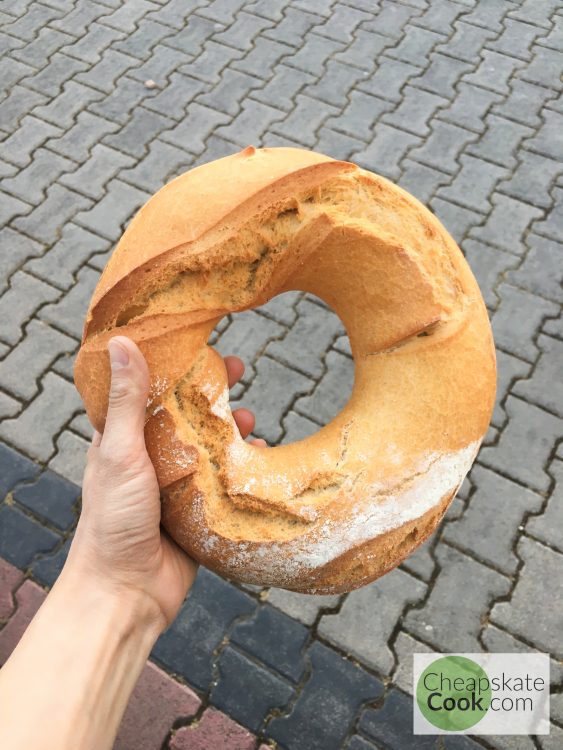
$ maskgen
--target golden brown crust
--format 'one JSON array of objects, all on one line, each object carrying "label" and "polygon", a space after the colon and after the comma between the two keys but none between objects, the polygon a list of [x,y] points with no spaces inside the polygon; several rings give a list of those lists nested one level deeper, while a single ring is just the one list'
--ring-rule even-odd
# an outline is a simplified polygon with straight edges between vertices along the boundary
[{"label": "golden brown crust", "polygon": [[[495,353],[486,310],[474,277],[455,243],[436,218],[407,192],[355,165],[301,149],[248,149],[186,173],[158,192],[135,217],[117,247],[92,297],[74,377],[94,427],[103,430],[110,377],[106,341],[117,332],[134,338],[147,359],[152,381],[144,436],[162,489],[164,525],[178,542],[205,565],[238,580],[327,593],[354,589],[394,567],[433,530],[473,461],[489,422],[495,393]],[[242,442],[229,411],[224,362],[206,343],[215,325],[225,314],[257,306],[291,288],[316,293],[337,311],[349,334],[356,367],[353,393],[342,413],[307,441],[262,450]]]}]

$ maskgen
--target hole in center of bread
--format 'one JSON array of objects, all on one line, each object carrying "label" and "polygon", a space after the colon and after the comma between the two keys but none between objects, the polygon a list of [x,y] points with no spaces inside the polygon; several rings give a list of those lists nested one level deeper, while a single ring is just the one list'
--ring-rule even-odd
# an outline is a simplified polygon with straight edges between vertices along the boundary
[{"label": "hole in center of bread", "polygon": [[244,361],[246,369],[242,380],[231,389],[230,404],[232,410],[242,407],[252,410],[257,418],[252,437],[264,438],[270,446],[289,444],[308,437],[330,422],[345,406],[351,394],[354,378],[354,364],[345,328],[336,313],[317,296],[303,292],[287,292],[274,297],[267,303],[257,308],[229,315],[222,319],[208,341],[222,356],[235,355]]}]

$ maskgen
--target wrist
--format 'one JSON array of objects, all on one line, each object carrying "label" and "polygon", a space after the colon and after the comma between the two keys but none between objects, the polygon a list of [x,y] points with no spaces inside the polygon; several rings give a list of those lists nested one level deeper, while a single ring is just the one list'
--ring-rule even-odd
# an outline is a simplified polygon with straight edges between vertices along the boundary
[{"label": "wrist", "polygon": [[158,604],[148,593],[138,588],[114,581],[102,576],[85,563],[69,557],[50,595],[59,597],[76,611],[78,617],[95,617],[106,620],[125,638],[133,635],[144,636],[150,644],[149,649],[167,625]]}]

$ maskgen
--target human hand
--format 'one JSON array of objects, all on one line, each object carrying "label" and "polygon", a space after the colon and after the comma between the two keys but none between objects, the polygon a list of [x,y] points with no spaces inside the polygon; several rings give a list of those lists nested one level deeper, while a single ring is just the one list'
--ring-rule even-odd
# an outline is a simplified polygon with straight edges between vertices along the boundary
[{"label": "human hand", "polygon": [[[155,617],[162,619],[162,629],[172,621],[195,578],[198,566],[160,527],[161,504],[157,478],[145,446],[144,431],[145,413],[149,388],[149,373],[144,357],[134,342],[122,335],[111,338],[108,346],[112,371],[108,411],[103,435],[95,433],[89,450],[83,485],[82,511],[69,556],[69,563],[81,566],[86,576],[93,577],[104,587],[108,587],[120,594],[141,593],[153,602]],[[254,415],[247,409],[237,409],[232,414],[244,439],[254,427]],[[225,357],[230,388],[243,376],[244,365],[238,357]],[[253,440],[254,444],[265,445],[263,440]]]}]

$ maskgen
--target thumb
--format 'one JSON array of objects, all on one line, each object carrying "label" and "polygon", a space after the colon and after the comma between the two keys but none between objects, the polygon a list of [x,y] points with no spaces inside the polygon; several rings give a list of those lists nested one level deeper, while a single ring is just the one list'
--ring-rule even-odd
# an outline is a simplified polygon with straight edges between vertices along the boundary
[{"label": "thumb", "polygon": [[139,439],[144,440],[144,426],[149,384],[149,372],[145,359],[136,344],[125,336],[114,336],[107,342],[111,369],[111,381],[109,393],[108,408],[102,442],[104,448],[121,453],[139,445]]}]

